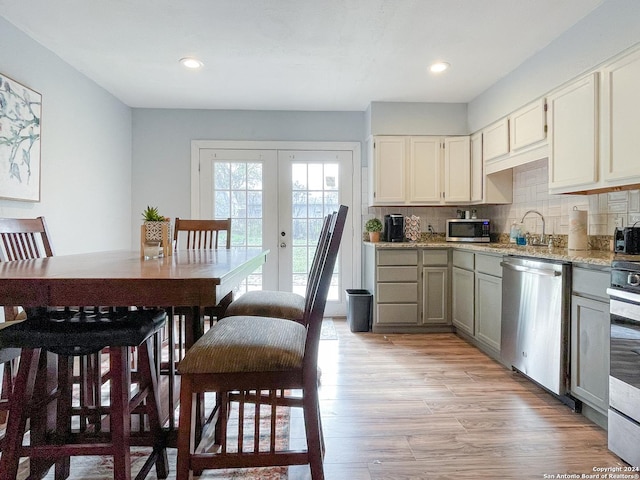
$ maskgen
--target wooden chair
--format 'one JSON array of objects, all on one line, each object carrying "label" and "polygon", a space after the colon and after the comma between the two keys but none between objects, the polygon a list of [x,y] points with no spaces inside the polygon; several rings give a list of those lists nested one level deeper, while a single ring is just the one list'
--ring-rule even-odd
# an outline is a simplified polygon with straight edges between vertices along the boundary
[{"label": "wooden chair", "polygon": [[[174,249],[177,250],[181,248],[189,250],[218,249],[220,244],[219,238],[222,233],[226,234],[224,247],[228,249],[231,247],[231,218],[223,219],[215,219],[193,220],[176,218],[174,226]],[[190,344],[195,340],[186,338],[190,333],[190,329],[185,329],[185,325],[189,325],[193,321],[194,309],[182,307],[173,307],[173,314],[178,318],[176,323],[169,323],[168,334],[168,342],[176,347],[178,351],[176,355],[179,360],[184,356],[185,341]],[[218,305],[205,308],[203,314],[209,318],[211,324],[223,315],[227,305],[231,302],[233,295],[229,294],[222,299]]]},{"label": "wooden chair", "polygon": [[[226,232],[226,241],[225,245],[228,250],[231,246],[231,218],[223,219],[188,220],[176,218],[174,228],[174,237],[175,249],[178,249],[179,238],[185,235],[186,241],[181,247],[187,249],[215,249],[219,248],[219,237],[221,232]],[[182,236],[179,232],[183,232]]]},{"label": "wooden chair", "polygon": [[[53,252],[46,223],[43,216],[33,219],[0,218],[0,261],[7,261],[39,258],[53,256]],[[0,425],[6,421],[6,413],[9,408],[9,395],[13,387],[16,371],[17,359],[20,353],[19,349],[6,349],[0,349],[0,364],[4,370],[2,384],[0,384]],[[20,312],[18,306],[4,306],[5,323],[24,319],[24,312]]]},{"label": "wooden chair", "polygon": [[[320,245],[319,274],[306,301],[305,317],[302,323],[277,318],[245,316],[223,318],[204,334],[189,350],[178,367],[181,374],[180,421],[178,449],[177,478],[188,479],[191,471],[198,472],[208,469],[310,464],[312,480],[322,480],[324,447],[317,389],[317,361],[321,324],[335,263],[347,213],[347,207],[341,206],[338,212],[332,215],[324,243]],[[274,413],[277,406],[294,406],[303,408],[307,446],[306,450],[276,450]],[[202,452],[197,447],[195,426],[198,422],[195,407],[199,395],[205,392],[216,392],[219,401],[210,418],[216,429],[217,453]],[[256,417],[260,416],[260,405],[269,405],[271,411],[270,446],[261,451],[259,433],[254,434],[252,451],[247,451],[243,444],[243,416],[245,404],[254,404]],[[228,432],[229,427],[228,419],[231,402],[238,403],[239,416],[237,452],[229,451]],[[288,391],[299,389],[302,396],[294,397]]]},{"label": "wooden chair", "polygon": [[[65,479],[69,474],[69,457],[80,455],[112,455],[114,463],[114,479],[127,480],[131,478],[130,445],[149,445],[154,448],[137,478],[144,478],[155,463],[158,478],[167,478],[168,464],[161,422],[160,404],[155,367],[153,337],[164,325],[166,315],[163,310],[153,309],[68,309],[28,308],[26,320],[0,330],[0,346],[21,348],[20,364],[12,394],[2,456],[0,458],[0,480],[14,480],[17,476],[20,457],[30,456],[30,478],[40,478],[55,462],[56,466],[56,479]],[[89,429],[72,430],[72,418],[74,409],[72,405],[73,361],[75,357],[99,351],[109,346],[110,403],[108,407],[79,406],[89,411],[87,415],[100,419]],[[57,355],[58,380],[51,385],[47,356],[49,352]],[[131,372],[130,347],[138,347],[137,371]],[[23,445],[27,419],[31,419],[31,439],[29,445]],[[138,420],[138,429],[134,433],[131,426],[135,416]],[[101,418],[109,417],[108,428],[103,428]],[[55,422],[47,411],[55,407]],[[132,377],[138,388],[132,395]]]},{"label": "wooden chair", "polygon": [[304,296],[291,292],[264,290],[259,290],[246,292],[229,304],[224,312],[224,316],[262,316],[280,318],[302,322],[304,317],[306,300],[310,295],[319,274],[319,269],[321,245],[327,235],[328,223],[325,218],[320,234],[308,276],[307,287]]}]

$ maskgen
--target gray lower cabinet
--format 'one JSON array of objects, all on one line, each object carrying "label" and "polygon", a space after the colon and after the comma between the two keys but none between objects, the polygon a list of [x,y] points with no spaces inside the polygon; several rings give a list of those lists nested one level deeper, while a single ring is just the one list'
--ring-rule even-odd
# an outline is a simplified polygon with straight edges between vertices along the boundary
[{"label": "gray lower cabinet", "polygon": [[433,327],[439,328],[450,325],[449,306],[450,302],[449,273],[449,249],[424,249],[404,247],[378,248],[369,244],[365,248],[365,287],[373,293],[373,332],[400,332],[427,331]]},{"label": "gray lower cabinet", "polygon": [[455,266],[452,269],[452,324],[458,329],[463,331],[472,337],[475,331],[474,318],[474,274],[473,270],[468,270]]},{"label": "gray lower cabinet", "polygon": [[606,289],[610,282],[610,273],[607,269],[599,270],[574,266],[572,271],[573,277],[573,284],[571,300],[571,326],[570,330],[571,372],[570,388],[573,395],[606,416],[608,406],[609,354],[610,322],[609,305]]},{"label": "gray lower cabinet", "polygon": [[480,348],[494,357],[499,359],[500,349],[502,281],[501,255],[481,254],[458,250],[453,250],[452,285],[452,323],[460,333],[464,335]]}]

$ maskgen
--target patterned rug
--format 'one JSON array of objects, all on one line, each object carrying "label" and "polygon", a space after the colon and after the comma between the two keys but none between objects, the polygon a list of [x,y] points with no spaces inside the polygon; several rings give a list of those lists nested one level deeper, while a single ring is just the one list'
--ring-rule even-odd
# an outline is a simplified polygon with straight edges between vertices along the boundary
[{"label": "patterned rug", "polygon": [[[112,457],[84,456],[86,457],[72,457],[69,480],[107,480],[113,478],[113,466]],[[230,469],[220,470],[207,470],[198,478],[202,480],[287,480],[287,467],[270,467],[268,468]],[[289,441],[289,408],[279,407],[276,417],[276,444],[278,449],[287,448]],[[144,464],[150,452],[150,448],[134,447],[131,454],[132,460],[132,479],[137,474]],[[176,467],[177,450],[172,448],[167,450],[168,454],[170,471],[168,479],[176,480]],[[253,417],[252,412],[247,412],[245,416],[245,438],[253,438]],[[21,464],[18,480],[26,479],[28,475],[28,459],[25,459]],[[269,432],[269,417],[262,416],[260,432]],[[262,448],[268,448],[269,439],[268,435],[261,435],[261,442]],[[154,467],[146,478],[150,480],[158,479]],[[44,478],[48,480],[54,480],[54,467]],[[237,445],[237,438],[229,437],[229,445]],[[237,421],[237,417],[232,414],[230,422]]]},{"label": "patterned rug", "polygon": [[334,324],[332,318],[324,318],[322,324],[321,331],[321,335],[320,340],[337,340],[338,338],[337,332]]}]

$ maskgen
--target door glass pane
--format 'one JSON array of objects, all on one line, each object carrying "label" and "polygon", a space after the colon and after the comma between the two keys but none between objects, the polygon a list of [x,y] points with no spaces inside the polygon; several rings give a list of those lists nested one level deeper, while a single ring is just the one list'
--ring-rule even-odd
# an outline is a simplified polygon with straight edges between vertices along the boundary
[{"label": "door glass pane", "polygon": [[[215,161],[213,170],[214,200],[214,218],[231,218],[232,231],[231,240],[232,247],[262,247],[263,213],[262,162],[226,161]],[[243,293],[248,290],[258,290],[262,288],[262,268],[254,272],[240,285],[239,294]]]},{"label": "door glass pane", "polygon": [[[338,163],[310,162],[294,162],[291,167],[292,183],[292,251],[293,258],[292,287],[294,292],[304,295],[306,290],[309,270],[312,262],[323,221],[324,216],[338,209]],[[339,300],[339,262],[337,262],[330,288],[328,300]]]}]

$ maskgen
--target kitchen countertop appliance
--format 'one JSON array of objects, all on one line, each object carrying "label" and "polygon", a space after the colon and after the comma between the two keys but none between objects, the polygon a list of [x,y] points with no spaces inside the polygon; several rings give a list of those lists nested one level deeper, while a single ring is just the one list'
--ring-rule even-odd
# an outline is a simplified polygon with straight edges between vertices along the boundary
[{"label": "kitchen countertop appliance", "polygon": [[640,227],[633,226],[620,229],[616,228],[614,234],[615,252],[633,255],[640,254]]},{"label": "kitchen countertop appliance", "polygon": [[608,448],[628,463],[636,467],[640,467],[640,395],[640,261],[613,260],[611,267],[611,286],[606,290],[610,298],[610,318],[611,322],[610,343],[609,407],[608,414]]},{"label": "kitchen countertop appliance", "polygon": [[405,230],[404,225],[404,216],[400,214],[388,214],[384,216],[384,229],[383,240],[387,242],[403,242]]},{"label": "kitchen countertop appliance", "polygon": [[446,219],[446,234],[445,239],[449,242],[469,242],[490,243],[490,220],[486,219],[463,219],[458,218],[454,219]]},{"label": "kitchen countertop appliance", "polygon": [[575,400],[567,396],[569,372],[568,367],[568,320],[570,316],[570,263],[511,256],[504,256],[501,264],[503,268],[502,286],[502,311],[501,354],[503,361],[551,392],[559,396],[562,401],[573,408],[580,408]]}]

